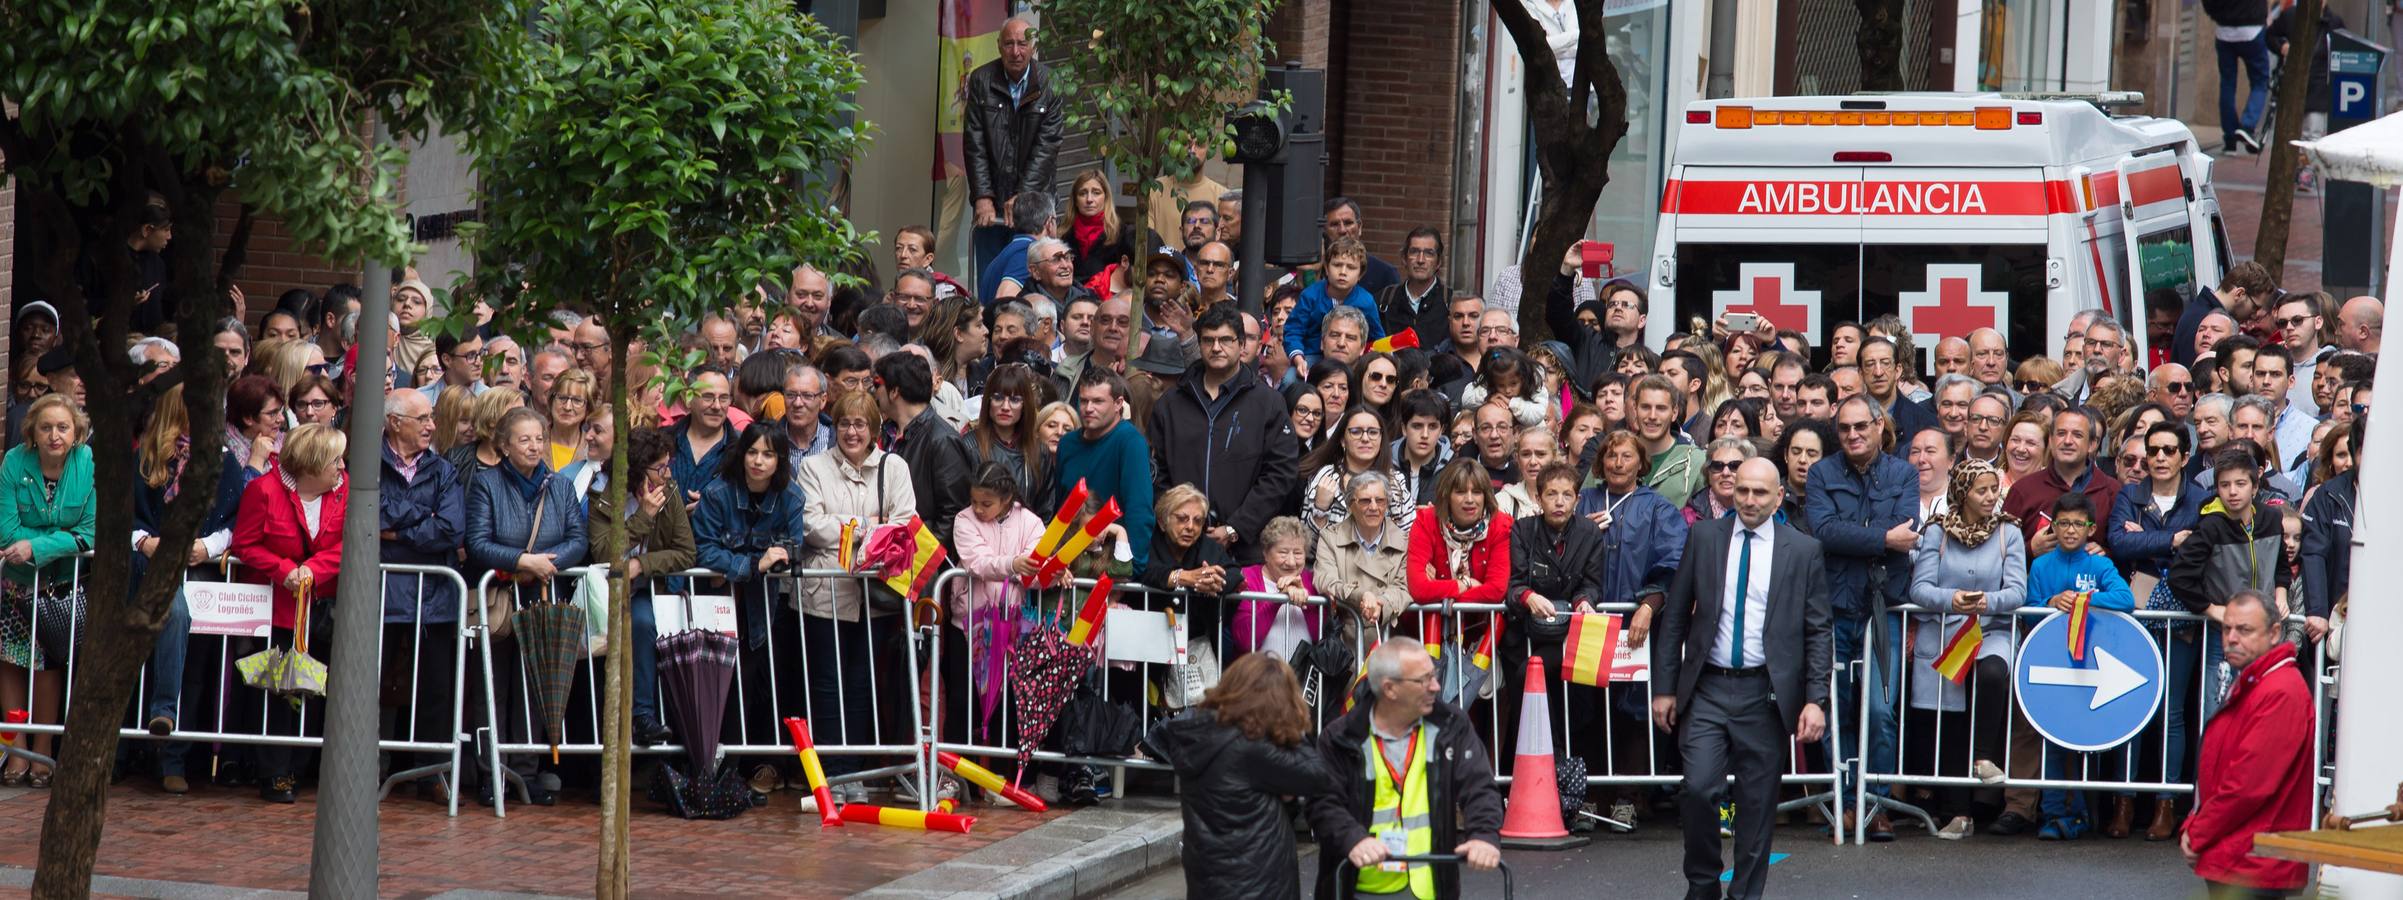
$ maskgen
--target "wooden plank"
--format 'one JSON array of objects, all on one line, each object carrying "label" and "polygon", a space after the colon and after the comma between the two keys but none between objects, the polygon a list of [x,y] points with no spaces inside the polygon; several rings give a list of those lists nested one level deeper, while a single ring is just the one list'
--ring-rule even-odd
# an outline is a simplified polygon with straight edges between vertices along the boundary
[{"label": "wooden plank", "polygon": [[2304,831],[2259,834],[2255,837],[2254,850],[2257,855],[2308,863],[2338,866],[2398,874],[2403,874],[2403,826],[2384,826],[2346,831]]}]

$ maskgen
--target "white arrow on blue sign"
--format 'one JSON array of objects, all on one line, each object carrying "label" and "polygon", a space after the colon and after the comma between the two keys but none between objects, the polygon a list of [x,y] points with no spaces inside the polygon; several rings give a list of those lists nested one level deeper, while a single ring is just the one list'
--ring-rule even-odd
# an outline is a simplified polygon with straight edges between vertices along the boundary
[{"label": "white arrow on blue sign", "polygon": [[2057,745],[2082,752],[2113,748],[2138,734],[2150,721],[2162,703],[2164,683],[2160,653],[2148,630],[2130,614],[2094,609],[2088,619],[2088,651],[2084,660],[2071,659],[2067,642],[2068,615],[2050,615],[2031,628],[2017,654],[2015,668],[2016,696],[2022,712],[2039,733]]}]

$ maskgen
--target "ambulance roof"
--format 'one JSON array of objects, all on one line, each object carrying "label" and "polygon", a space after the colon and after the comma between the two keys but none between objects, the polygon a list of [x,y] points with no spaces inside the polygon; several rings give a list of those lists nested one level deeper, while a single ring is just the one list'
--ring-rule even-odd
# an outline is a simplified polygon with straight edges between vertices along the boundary
[{"label": "ambulance roof", "polygon": [[[1690,103],[1678,138],[1675,163],[1682,165],[1783,166],[1859,165],[1861,153],[1887,153],[1892,158],[1871,164],[1965,167],[2017,167],[2073,164],[2192,141],[2191,132],[2180,122],[2150,117],[2108,115],[2091,103],[2067,99],[2028,99],[1995,94],[1897,93],[1876,95],[1771,97],[1711,100]],[[1975,123],[1980,110],[2008,109],[2007,118],[1989,112],[1984,128]],[[1942,114],[1941,124],[1926,124],[1928,113]]]}]

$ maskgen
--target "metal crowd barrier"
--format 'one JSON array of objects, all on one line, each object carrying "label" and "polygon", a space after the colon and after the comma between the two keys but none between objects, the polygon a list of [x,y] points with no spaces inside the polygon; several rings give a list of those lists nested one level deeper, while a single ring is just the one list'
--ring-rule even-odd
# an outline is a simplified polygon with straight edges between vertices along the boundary
[{"label": "metal crowd barrier", "polygon": [[[1939,827],[1933,814],[1899,797],[1870,797],[1871,785],[1950,789],[2055,790],[2146,795],[2192,795],[2204,731],[2212,708],[2216,650],[2208,617],[2181,611],[2138,610],[2130,613],[2152,638],[2155,664],[2163,679],[2160,702],[2137,735],[2103,751],[2078,751],[2056,748],[2026,723],[2018,704],[2015,668],[2006,682],[2000,753],[1990,759],[2006,776],[1992,783],[1973,776],[1978,738],[1974,675],[1959,686],[1920,668],[1932,666],[1929,647],[1939,656],[1965,616],[1907,604],[1888,608],[1883,621],[1865,629],[1864,658],[1852,664],[1870,666],[1900,662],[1890,679],[1861,678],[1857,700],[1865,710],[1880,700],[1870,695],[1873,685],[1886,684],[1893,706],[1892,726],[1897,772],[1871,771],[1869,717],[1860,715],[1855,808],[1868,809],[1871,803],[1920,822],[1933,834]],[[2315,711],[2312,741],[2316,761],[2312,828],[2317,829],[2334,773],[2328,736],[2333,711],[2328,692],[2336,685],[2336,669],[2326,663],[2324,643],[2298,643],[2298,660],[2313,688]],[[2003,613],[1981,614],[1985,621],[2004,618],[2014,664],[2034,623],[2061,613],[2041,604]],[[2188,638],[2193,672],[2183,691],[2174,692],[2172,642]],[[1933,710],[1933,729],[1909,728],[1908,709]],[[2168,720],[2172,704],[2178,704],[2187,736],[2172,735]],[[2046,775],[2048,754],[2067,758],[2058,775]],[[2183,755],[2182,772],[2172,772],[2167,760],[2174,748]],[[1925,767],[1911,763],[1915,744],[1930,754]],[[2304,617],[2290,616],[2289,626],[2299,628]],[[1897,646],[1883,646],[1894,634],[1902,637]],[[1932,684],[1936,697],[1917,689]]]},{"label": "metal crowd barrier", "polygon": [[[1615,682],[1607,689],[1594,689],[1602,695],[1602,706],[1571,701],[1565,671],[1546,674],[1563,682],[1563,690],[1546,692],[1565,734],[1558,736],[1564,754],[1601,761],[1587,766],[1586,786],[1657,787],[1683,784],[1683,774],[1661,766],[1664,746],[1672,760],[1677,756],[1674,740],[1650,724],[1650,681]],[[1454,645],[1445,649],[1439,662],[1445,686],[1459,685],[1466,653],[1453,648],[1473,644],[1465,635],[1502,627],[1506,604],[1471,604],[1448,601],[1411,607],[1403,617],[1449,619],[1442,632]],[[1837,786],[1839,774],[1832,762],[1824,772],[1813,772],[1802,742],[1788,741],[1788,764],[1780,788],[1800,788],[1804,793],[1779,802],[1778,813],[1818,806],[1838,830],[1848,805]],[[1503,729],[1502,702],[1483,703],[1497,783],[1508,784],[1515,777],[1500,770],[1504,759],[1516,760],[1518,734]],[[1643,691],[1641,735],[1628,735],[1608,707],[1616,691]],[[1620,741],[1641,741],[1643,761],[1640,771],[1618,771]],[[1594,730],[1578,723],[1589,717],[1599,717],[1603,746],[1585,754],[1577,749],[1577,734]],[[1832,729],[1845,702],[1833,665],[1829,674],[1829,708],[1824,711]],[[1488,680],[1497,686],[1496,701],[1514,680],[1523,680],[1523,673],[1504,673],[1497,653]],[[1594,604],[1595,612],[1630,616],[1640,605],[1629,602]],[[1536,655],[1533,640],[1522,645],[1530,658]],[[1650,652],[1649,638],[1641,652]]]},{"label": "metal crowd barrier", "polygon": [[[242,684],[233,664],[239,657],[268,647],[267,637],[195,634],[188,629],[179,635],[162,630],[158,640],[182,639],[186,645],[186,686],[178,688],[173,730],[161,736],[140,727],[147,719],[151,680],[157,676],[145,660],[131,698],[136,726],[119,728],[120,740],[207,745],[280,746],[321,750],[324,737],[310,735],[312,705],[304,704],[297,710],[297,734],[273,734],[268,721],[268,704],[282,701]],[[395,771],[385,778],[379,791],[384,795],[400,784],[430,778],[440,779],[450,815],[456,816],[462,764],[463,686],[466,633],[455,623],[429,623],[435,628],[450,628],[454,645],[453,691],[448,700],[452,740],[417,733],[417,711],[426,699],[420,689],[423,679],[416,660],[411,661],[409,713],[400,738],[378,740],[379,753],[443,754],[448,760]],[[63,736],[65,712],[73,708],[73,673],[82,650],[80,633],[73,634],[63,673],[52,677],[62,678],[61,723],[0,724],[0,735],[10,739],[0,756],[21,756],[55,768],[56,760],[13,745],[29,735]],[[195,648],[213,643],[216,657],[205,671],[216,673],[216,698],[204,722],[194,722],[185,703]],[[448,579],[467,603],[465,580],[450,567],[389,563],[378,566],[382,575],[414,575],[418,584],[413,630],[420,641],[429,625],[423,618],[426,578]],[[242,583],[231,576],[238,565],[229,558],[217,558],[183,570],[184,584]],[[94,555],[88,551],[75,558],[70,593],[80,593],[83,565]],[[38,696],[39,684],[52,669],[27,670],[28,699]],[[34,615],[28,643],[39,645],[40,620]],[[256,712],[256,731],[242,729],[242,722]],[[378,651],[380,673],[383,633],[379,606]],[[223,577],[215,579],[193,577],[212,568]],[[170,603],[187,604],[186,587]],[[311,627],[330,629],[330,622],[319,618]],[[33,586],[37,598],[44,588],[38,575]]]},{"label": "metal crowd barrier", "polygon": [[[976,707],[987,686],[984,667],[976,665],[978,627],[955,624],[920,628],[933,647],[932,666],[940,674],[945,642],[937,627],[960,630],[970,657],[967,680],[956,688],[967,694],[969,735],[941,734],[934,724],[944,720],[944,692],[955,688],[938,677],[929,702],[924,744],[936,750],[966,755],[1014,759],[1018,751],[1009,741],[1016,735],[1015,689],[1005,662],[991,721],[982,721]],[[1104,628],[1092,646],[1093,663],[1085,679],[1097,681],[1102,702],[1134,706],[1140,737],[1155,721],[1151,694],[1162,679],[1175,676],[1173,664],[1114,662],[1103,657],[1108,634]],[[1236,659],[1230,635],[1239,602],[1290,603],[1286,594],[1228,591],[1219,595],[1220,609],[1210,635],[1195,631],[1192,636],[1212,638],[1222,670]],[[1121,757],[1078,755],[1039,748],[1030,757],[1036,762],[1107,767],[1112,771],[1114,793],[1122,797],[1127,769],[1166,771],[1169,766],[1136,754]],[[1354,665],[1365,663],[1367,636],[1356,613],[1320,595],[1307,596],[1303,607],[1319,611],[1320,638],[1346,633],[1352,636]],[[1170,591],[1122,582],[1112,591],[1113,601],[1139,611],[1191,610],[1192,591]],[[1053,621],[1052,609],[1040,612],[1036,627],[1069,628],[1096,582],[1090,579],[1069,579],[1060,589],[1066,591],[1065,613]],[[1313,709],[1314,730],[1342,712],[1342,698],[1350,686],[1348,678],[1326,685]],[[930,589],[932,597],[947,598],[974,578],[966,569],[952,569],[939,576]],[[1123,696],[1129,682],[1142,694],[1131,699]],[[1015,588],[1005,594],[1005,602],[1019,603]]]},{"label": "metal crowd barrier", "polygon": [[[755,649],[738,629],[735,635],[741,647],[726,702],[733,727],[721,732],[718,760],[731,756],[789,757],[795,752],[780,719],[793,715],[817,722],[808,641],[798,633],[807,614],[795,608],[802,580],[856,580],[864,587],[879,575],[838,569],[809,569],[760,575],[747,589],[766,591],[773,627],[793,633],[772,633]],[[525,652],[516,652],[517,672],[505,684],[495,676],[494,651],[515,637],[495,637],[482,602],[476,602],[471,628],[483,671],[483,716],[474,738],[491,786],[515,785],[521,799],[531,800],[524,770],[538,769],[553,750],[562,755],[601,755],[603,677],[600,660],[587,655],[578,661],[576,676],[585,686],[581,705],[571,697],[563,743],[554,746],[542,738],[545,727],[530,700],[534,687]],[[884,692],[893,688],[877,683],[877,657],[893,651],[880,649],[870,617],[835,620],[834,643],[837,708],[830,712],[848,721],[851,716],[840,658],[848,646],[865,654],[869,673],[867,717],[871,734],[901,733],[886,730]],[[923,786],[927,763],[915,741],[852,743],[816,740],[819,756],[911,757],[909,762],[827,777],[830,783],[862,782],[894,775],[916,775]],[[710,597],[741,596],[721,575],[701,568],[642,575],[652,590],[628,601],[647,604],[661,596]],[[492,571],[479,579],[478,598],[490,587],[508,584],[517,610],[542,599],[538,589],[511,581],[495,582]],[[578,578],[608,571],[606,563],[559,570],[552,591],[573,591]],[[898,641],[908,674],[905,699],[918,696],[918,655],[913,641]],[[686,746],[679,741],[632,749],[639,755],[683,755]],[[788,667],[800,667],[798,698],[786,692],[780,674]],[[908,710],[907,736],[919,734],[919,704],[907,701],[896,708]],[[663,689],[657,699],[662,722],[672,723],[675,698]],[[632,635],[612,635],[606,653],[627,652]],[[494,815],[506,816],[505,791],[495,789]],[[932,791],[920,789],[920,808],[932,809]],[[515,758],[519,766],[507,766],[504,757]]]}]

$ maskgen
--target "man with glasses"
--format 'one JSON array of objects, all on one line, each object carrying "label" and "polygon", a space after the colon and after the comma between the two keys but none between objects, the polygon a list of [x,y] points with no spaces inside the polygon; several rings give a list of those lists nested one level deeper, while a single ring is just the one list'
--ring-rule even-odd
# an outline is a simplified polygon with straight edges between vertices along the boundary
[{"label": "man with glasses", "polygon": [[[1313,798],[1307,810],[1312,832],[1321,849],[1314,896],[1462,897],[1458,868],[1423,864],[1386,864],[1387,857],[1445,852],[1462,856],[1468,867],[1483,870],[1497,867],[1505,804],[1493,778],[1494,766],[1468,712],[1441,699],[1442,679],[1425,646],[1416,639],[1398,635],[1380,642],[1366,657],[1361,687],[1371,699],[1327,724],[1316,740],[1318,750],[1337,777],[1336,791]],[[1338,871],[1353,884],[1338,884]]]},{"label": "man with glasses", "polygon": [[[464,489],[451,462],[431,449],[435,433],[431,399],[417,390],[401,389],[387,393],[378,493],[378,536],[383,563],[441,567],[454,564],[465,536]],[[460,616],[462,598],[450,579],[393,572],[384,575],[382,594],[383,651],[387,659],[414,660],[418,677],[408,710],[392,717],[384,735],[387,739],[427,741],[451,732],[448,701],[452,694],[454,640],[450,637]],[[396,758],[396,769],[408,767]]]},{"label": "man with glasses", "polygon": [[797,470],[801,462],[828,449],[833,429],[831,420],[823,414],[829,398],[827,380],[822,372],[808,364],[799,364],[788,368],[782,387],[786,412],[784,423],[792,449],[791,464]]},{"label": "man with glasses", "polygon": [[482,378],[485,351],[482,339],[472,332],[464,335],[456,335],[446,332],[435,336],[434,347],[443,372],[440,378],[417,388],[429,402],[437,401],[442,390],[453,387],[469,391],[470,396],[478,395],[488,389]]},{"label": "man with glasses", "polygon": [[1478,326],[1478,338],[1484,349],[1489,351],[1500,347],[1519,348],[1520,336],[1517,321],[1511,313],[1497,309],[1488,309],[1481,316]]},{"label": "man with glasses", "polygon": [[[1862,696],[1851,666],[1864,658],[1869,632],[1888,608],[1904,602],[1912,571],[1910,554],[1917,544],[1918,472],[1909,462],[1889,452],[1887,409],[1862,394],[1840,401],[1834,417],[1841,452],[1827,456],[1810,468],[1805,489],[1804,515],[1825,554],[1829,602],[1833,611],[1833,660],[1844,675],[1838,689],[1847,697]],[[1892,666],[1869,666],[1868,705],[1859,714],[1867,717],[1869,739],[1866,758],[1872,771],[1896,771],[1893,695],[1885,688]],[[1853,759],[1860,722],[1834,722],[1834,759]],[[1890,823],[1882,808],[1862,825],[1869,840],[1883,842],[1894,839]],[[1890,789],[1877,785],[1870,793],[1886,797]],[[1847,811],[1847,832],[1858,812]],[[1839,789],[1853,790],[1848,777]]]},{"label": "man with glasses", "polygon": [[1904,373],[1895,342],[1887,337],[1871,337],[1865,341],[1858,353],[1858,364],[1862,374],[1864,392],[1881,405],[1886,407],[1896,423],[1896,444],[1903,447],[1921,430],[1940,427],[1937,415],[1929,406],[1909,399],[1900,389]]},{"label": "man with glasses", "polygon": [[2321,310],[2326,295],[2314,292],[2289,295],[2281,299],[2274,313],[2274,320],[2292,364],[2292,384],[2289,391],[2289,403],[2315,418],[2322,416],[2322,409],[2313,398],[2313,379],[2321,361],[2337,349],[2325,341],[2326,331]]},{"label": "man with glasses", "polygon": [[1207,199],[1193,199],[1184,204],[1178,230],[1182,243],[1183,252],[1190,258],[1204,244],[1218,239],[1218,221],[1215,203]]},{"label": "man with glasses", "polygon": [[1038,60],[1035,42],[1036,18],[1031,11],[1012,15],[1000,28],[997,58],[976,68],[967,79],[962,137],[974,217],[977,272],[982,272],[1011,239],[1012,220],[1004,204],[1021,193],[1052,190],[1056,177],[1057,158],[1063,137],[1064,110],[1052,92],[1049,68]]},{"label": "man with glasses", "polygon": [[1154,490],[1160,493],[1177,484],[1192,484],[1206,495],[1212,520],[1204,534],[1245,566],[1259,562],[1263,554],[1257,538],[1295,488],[1298,447],[1282,397],[1245,364],[1240,316],[1231,304],[1211,306],[1196,322],[1199,365],[1154,404],[1149,425]]},{"label": "man with glasses", "polygon": [[1998,466],[2002,464],[2002,445],[2005,434],[2004,430],[2012,411],[2008,396],[2000,391],[1986,390],[1974,396],[1970,402],[1965,422],[1965,436],[1960,455],[1962,461],[1976,459]]},{"label": "man with glasses", "polygon": [[2187,367],[2173,362],[2164,364],[2154,369],[2148,379],[2148,401],[2162,405],[2170,411],[2173,420],[2183,423],[2192,415],[2196,396],[2194,379]]},{"label": "man with glasses", "polygon": [[1442,280],[1443,244],[1440,231],[1422,226],[1409,231],[1402,250],[1403,264],[1401,281],[1380,291],[1375,300],[1384,333],[1391,335],[1407,329],[1414,330],[1422,342],[1430,345],[1444,332],[1452,291]]},{"label": "man with glasses", "polygon": [[597,317],[590,317],[578,324],[573,333],[573,342],[570,347],[577,367],[582,368],[594,374],[596,379],[604,378],[612,359],[612,351],[609,334]]},{"label": "man with glasses", "polygon": [[1220,305],[1234,305],[1231,280],[1235,267],[1233,252],[1228,244],[1213,240],[1204,242],[1190,251],[1189,259],[1199,280],[1199,290],[1194,306],[1194,312],[1212,309]]},{"label": "man with glasses", "polygon": [[935,298],[935,281],[932,273],[924,269],[909,269],[898,274],[886,297],[886,302],[893,304],[905,313],[908,330],[913,333],[920,327],[930,310]]},{"label": "man with glasses", "polygon": [[1047,237],[1056,237],[1058,232],[1057,201],[1047,189],[1023,192],[1010,199],[1011,217],[1016,234],[981,270],[977,288],[979,302],[987,308],[1000,300],[1013,298],[1030,289],[1032,282],[1030,251],[1034,242]]},{"label": "man with glasses", "polygon": [[730,444],[727,423],[732,397],[731,386],[725,374],[713,367],[703,366],[691,375],[692,392],[687,398],[688,414],[668,430],[675,448],[670,458],[677,486],[684,492],[688,511],[697,503],[705,486],[716,477],[725,451]]}]

